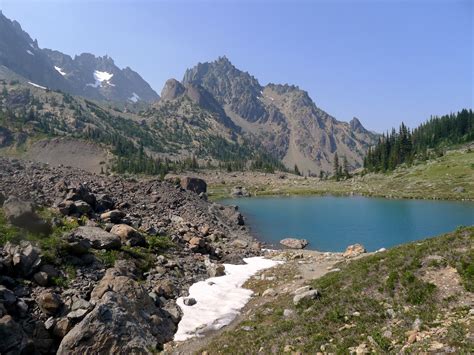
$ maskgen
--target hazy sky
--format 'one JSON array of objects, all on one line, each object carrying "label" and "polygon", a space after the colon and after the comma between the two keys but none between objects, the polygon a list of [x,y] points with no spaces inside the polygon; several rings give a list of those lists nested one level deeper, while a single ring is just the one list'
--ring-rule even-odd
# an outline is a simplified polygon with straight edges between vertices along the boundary
[{"label": "hazy sky", "polygon": [[473,106],[473,6],[471,0],[457,0],[297,1],[245,1],[229,0],[159,1],[23,0],[0,0],[0,7],[6,16],[18,20],[32,38],[37,38],[40,46],[59,50],[71,55],[89,51],[97,55],[109,54],[120,67],[129,66],[140,73],[159,94],[166,79],[173,77],[181,80],[185,70],[199,62],[210,61],[225,54],[237,68],[252,73],[263,85],[270,82],[295,84],[308,91],[317,105],[340,120],[347,121],[356,115],[368,129],[382,131],[398,125],[402,120],[412,127],[425,120],[432,114],[442,114]]}]

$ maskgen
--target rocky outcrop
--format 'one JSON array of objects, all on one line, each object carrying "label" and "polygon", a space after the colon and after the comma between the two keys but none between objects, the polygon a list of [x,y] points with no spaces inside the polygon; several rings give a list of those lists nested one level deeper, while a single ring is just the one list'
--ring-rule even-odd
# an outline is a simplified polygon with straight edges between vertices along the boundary
[{"label": "rocky outcrop", "polygon": [[309,243],[306,239],[286,238],[281,240],[280,239],[280,244],[281,244],[288,248],[293,249],[302,249],[306,247]]},{"label": "rocky outcrop", "polygon": [[169,316],[163,310],[159,309],[143,287],[135,279],[132,265],[124,263],[108,270],[99,284],[92,292],[91,298],[96,304],[93,310],[64,337],[58,349],[58,354],[106,353],[152,353],[161,347],[163,343],[172,339],[175,327]]}]

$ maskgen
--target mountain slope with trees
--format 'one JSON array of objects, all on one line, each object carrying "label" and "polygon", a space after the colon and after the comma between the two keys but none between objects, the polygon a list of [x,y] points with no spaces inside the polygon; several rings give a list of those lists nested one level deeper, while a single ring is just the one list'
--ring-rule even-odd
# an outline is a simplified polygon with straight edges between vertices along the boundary
[{"label": "mountain slope with trees", "polygon": [[367,155],[364,160],[364,168],[369,171],[374,172],[382,172],[394,170],[399,165],[405,163],[412,164],[415,159],[423,161],[428,159],[430,154],[443,155],[442,149],[450,146],[474,141],[474,115],[472,110],[463,109],[462,111],[439,117],[435,116],[412,131],[402,123],[398,131],[392,129],[391,133],[382,135],[377,144],[369,149]]}]

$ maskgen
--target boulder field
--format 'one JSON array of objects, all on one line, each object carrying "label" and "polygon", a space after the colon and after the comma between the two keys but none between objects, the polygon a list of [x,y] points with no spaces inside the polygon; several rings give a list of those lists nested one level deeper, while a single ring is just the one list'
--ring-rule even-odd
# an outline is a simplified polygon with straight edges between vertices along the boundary
[{"label": "boulder field", "polygon": [[154,353],[172,339],[182,314],[175,299],[188,296],[188,288],[195,282],[224,274],[223,263],[243,263],[243,258],[261,254],[260,245],[250,235],[243,218],[236,207],[228,207],[207,201],[205,181],[193,178],[166,181],[98,175],[60,166],[56,167],[13,159],[0,158],[0,234],[0,313],[0,353],[78,354],[83,353]]}]

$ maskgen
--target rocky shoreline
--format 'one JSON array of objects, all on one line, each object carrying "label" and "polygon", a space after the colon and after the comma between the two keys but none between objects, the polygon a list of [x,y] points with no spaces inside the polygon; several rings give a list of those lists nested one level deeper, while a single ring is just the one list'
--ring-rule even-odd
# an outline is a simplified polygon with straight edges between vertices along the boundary
[{"label": "rocky shoreline", "polygon": [[[8,240],[9,235],[5,233],[0,251],[0,353],[72,353],[113,351],[118,352],[149,353],[160,349],[172,338],[182,314],[175,300],[181,296],[187,296],[188,289],[193,283],[217,275],[222,263],[243,264],[242,258],[261,254],[261,245],[253,239],[236,207],[224,206],[207,201],[205,182],[193,179],[173,179],[164,182],[154,179],[140,179],[97,175],[65,167],[55,167],[13,159],[0,158],[0,197],[6,219],[14,223],[14,214],[31,213],[51,228],[51,233],[40,234],[20,228],[16,229],[16,239]],[[13,206],[13,212],[5,213],[7,206]]]}]

